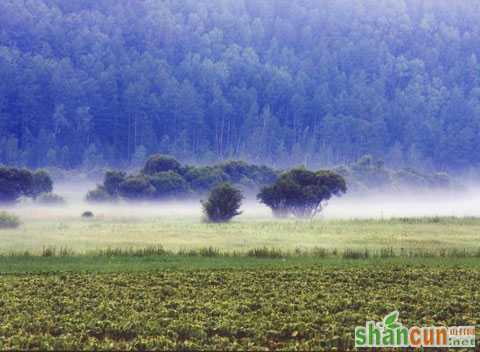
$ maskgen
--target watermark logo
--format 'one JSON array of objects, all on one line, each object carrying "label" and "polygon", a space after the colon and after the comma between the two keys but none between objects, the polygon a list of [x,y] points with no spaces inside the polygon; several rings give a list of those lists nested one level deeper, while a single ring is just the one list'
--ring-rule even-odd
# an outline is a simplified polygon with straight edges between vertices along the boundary
[{"label": "watermark logo", "polygon": [[357,326],[355,330],[355,348],[384,347],[388,347],[392,348],[399,347],[410,347],[414,348],[429,347],[440,348],[444,347],[449,348],[475,348],[475,326],[429,327],[420,327],[416,326],[408,328],[404,326],[399,320],[399,311],[394,311],[386,316],[381,322],[368,321],[365,326]]}]

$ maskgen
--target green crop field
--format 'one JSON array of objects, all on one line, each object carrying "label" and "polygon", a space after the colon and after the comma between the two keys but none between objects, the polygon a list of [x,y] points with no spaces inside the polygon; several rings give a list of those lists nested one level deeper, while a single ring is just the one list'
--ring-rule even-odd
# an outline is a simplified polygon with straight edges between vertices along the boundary
[{"label": "green crop field", "polygon": [[276,349],[299,350],[326,350],[353,351],[355,325],[364,325],[366,320],[381,320],[385,314],[397,309],[401,312],[400,320],[406,325],[424,324],[457,325],[476,324],[480,315],[478,283],[480,279],[480,270],[420,268],[397,268],[384,269],[376,268],[333,268],[264,270],[209,270],[103,274],[79,274],[5,275],[0,277],[0,318],[0,349],[81,350],[120,350],[132,349],[181,350],[272,350]]}]

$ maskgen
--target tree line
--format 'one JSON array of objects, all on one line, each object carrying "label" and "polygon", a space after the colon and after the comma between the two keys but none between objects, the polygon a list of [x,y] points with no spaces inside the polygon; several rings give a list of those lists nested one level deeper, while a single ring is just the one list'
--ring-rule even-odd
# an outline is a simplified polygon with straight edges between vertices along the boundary
[{"label": "tree line", "polygon": [[[269,198],[268,194],[275,191],[267,188],[278,182],[285,190],[292,184],[302,184],[305,180],[305,186],[309,185],[315,177],[320,176],[324,182],[336,183],[336,176],[342,177],[352,194],[360,194],[414,190],[418,192],[422,191],[429,192],[433,190],[447,190],[459,185],[447,173],[423,173],[410,168],[396,170],[387,168],[381,159],[376,159],[369,155],[365,155],[355,162],[327,170],[314,172],[303,167],[279,170],[262,165],[251,164],[244,161],[228,161],[208,166],[196,166],[181,163],[172,156],[157,154],[149,157],[139,172],[130,174],[124,171],[110,170],[105,173],[102,184],[87,194],[86,199],[93,202],[109,202],[121,200],[130,201],[153,201],[198,199],[209,193],[212,189],[221,184],[228,183],[238,188],[248,196],[254,196],[261,190],[267,192],[261,197],[265,200]],[[282,205],[270,197],[269,204],[281,214]],[[322,192],[318,189],[310,189],[308,193]],[[300,199],[306,197],[299,195]]]},{"label": "tree line", "polygon": [[313,169],[355,161],[364,154],[385,158],[390,166],[445,170],[475,168],[480,161],[480,62],[480,2],[465,0],[321,0],[164,0],[125,1],[105,0],[64,1],[60,0],[7,0],[0,3],[0,162],[13,166],[74,168],[107,165],[120,168],[142,164],[148,155],[160,152],[190,163],[212,163],[230,159],[241,159],[283,168],[301,164]]},{"label": "tree line", "polygon": [[260,192],[256,196],[259,201],[270,208],[276,217],[286,217],[290,215],[303,218],[313,217],[322,210],[322,206],[333,196],[340,196],[347,191],[346,181],[342,176],[327,170],[313,172],[302,167],[282,172],[277,172],[267,167],[254,165],[241,161],[231,161],[214,166],[198,167],[188,165],[184,166],[171,156],[155,155],[150,157],[139,174],[129,175],[120,171],[109,171],[105,174],[104,183],[88,193],[86,199],[90,202],[139,201],[184,200],[190,198],[199,198],[208,195],[208,199],[202,203],[207,219],[213,222],[225,222],[242,213],[239,211],[245,192]]},{"label": "tree line", "polygon": [[[240,208],[245,195],[256,196],[257,200],[271,209],[274,216],[281,218],[291,216],[302,218],[313,218],[320,212],[331,198],[341,196],[347,192],[347,185],[354,193],[396,190],[405,190],[400,187],[412,188],[416,190],[449,189],[454,185],[447,174],[425,174],[409,169],[395,171],[385,168],[383,162],[367,154],[351,165],[328,170],[311,171],[302,166],[286,170],[278,170],[241,161],[231,161],[209,166],[195,166],[182,164],[172,156],[156,154],[149,157],[144,165],[138,173],[129,174],[124,171],[109,170],[105,173],[103,183],[87,193],[86,200],[91,203],[142,202],[174,201],[207,199],[201,202],[207,220],[213,222],[227,222],[234,217],[241,214]],[[53,180],[45,170],[31,170],[0,166],[0,203],[15,204],[21,197],[31,198],[38,204],[63,206],[65,202],[61,196],[53,193]],[[94,216],[92,212],[86,212],[82,215],[85,219]]]},{"label": "tree line", "polygon": [[123,171],[107,171],[102,184],[87,194],[86,200],[96,202],[108,202],[120,200],[130,201],[135,200],[147,201],[176,200],[198,198],[208,193],[215,187],[223,183],[232,183],[246,193],[255,193],[260,188],[274,183],[278,176],[278,172],[268,167],[250,164],[243,161],[230,161],[210,166],[203,166],[183,165],[172,156],[162,155],[152,155],[146,162],[144,166],[138,174],[128,174]]},{"label": "tree line", "polygon": [[[113,202],[121,200],[134,201],[182,200],[194,196],[195,191],[198,197],[208,195],[208,199],[202,203],[207,219],[213,222],[225,222],[242,213],[239,210],[245,191],[237,187],[255,187],[261,192],[256,195],[259,201],[271,208],[275,217],[285,217],[291,215],[299,217],[312,217],[322,210],[322,204],[333,196],[339,196],[347,192],[346,183],[343,177],[331,171],[312,172],[303,168],[298,168],[278,174],[268,167],[252,165],[241,161],[232,161],[211,167],[183,166],[171,156],[155,155],[150,157],[138,175],[129,175],[121,171],[107,171],[103,184],[87,194],[86,200],[90,202]],[[0,167],[0,203],[14,203],[21,197],[40,199],[42,204],[58,205],[64,201],[61,197],[52,193],[54,183],[48,173],[43,170],[33,171],[23,169]],[[86,218],[95,216],[92,212],[85,212],[82,216]]]},{"label": "tree line", "polygon": [[[314,188],[321,184],[339,184],[338,177],[346,184],[333,191],[335,195],[348,186],[349,193],[358,194],[413,190],[417,192],[424,191],[458,189],[460,183],[445,173],[425,173],[409,168],[396,170],[387,168],[382,160],[366,155],[352,163],[327,170],[311,171],[302,166],[291,169],[278,170],[262,165],[257,165],[241,161],[229,161],[207,166],[198,166],[181,163],[172,156],[156,154],[149,157],[138,173],[115,170],[105,171],[102,183],[87,193],[86,200],[90,202],[143,201],[198,200],[210,193],[216,187],[223,184],[230,184],[250,198],[257,195],[262,202],[272,208],[275,214],[279,216],[284,212],[286,199],[275,198],[281,193],[299,192],[288,201],[291,205],[286,213],[299,214],[304,210],[309,215],[321,209],[315,206],[297,211],[294,208],[295,199],[307,199],[309,195],[321,195],[320,198],[328,200],[330,196],[322,195],[322,188]],[[21,198],[32,198],[35,202],[43,204],[61,205],[66,201],[60,196],[53,193],[53,185],[56,178],[51,176],[48,171],[0,166],[0,203],[15,203]],[[313,185],[313,188],[302,189]],[[321,182],[316,180],[320,176]]]}]

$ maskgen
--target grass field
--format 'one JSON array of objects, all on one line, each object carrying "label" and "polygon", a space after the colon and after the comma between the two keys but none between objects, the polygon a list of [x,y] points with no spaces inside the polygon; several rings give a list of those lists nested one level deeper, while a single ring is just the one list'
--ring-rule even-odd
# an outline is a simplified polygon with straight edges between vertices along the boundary
[{"label": "grass field", "polygon": [[20,228],[0,230],[0,253],[23,252],[28,251],[37,255],[46,247],[66,248],[76,253],[83,253],[111,248],[143,248],[160,245],[169,250],[195,249],[213,247],[223,251],[235,251],[244,252],[252,249],[265,247],[286,250],[322,248],[329,250],[335,249],[342,251],[348,248],[354,250],[391,248],[396,251],[405,250],[432,250],[449,249],[478,251],[480,247],[480,218],[411,218],[384,220],[324,220],[302,221],[290,219],[286,220],[273,220],[267,217],[243,217],[229,224],[203,224],[199,217],[189,216],[182,216],[178,218],[166,217],[129,218],[125,217],[104,217],[91,220],[83,220],[78,217],[66,217],[24,220]]}]

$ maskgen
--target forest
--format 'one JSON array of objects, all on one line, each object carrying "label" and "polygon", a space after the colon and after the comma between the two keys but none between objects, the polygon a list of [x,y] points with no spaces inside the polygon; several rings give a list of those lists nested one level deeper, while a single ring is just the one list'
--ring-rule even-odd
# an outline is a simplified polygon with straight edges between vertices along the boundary
[{"label": "forest", "polygon": [[119,168],[143,164],[148,156],[155,153],[169,154],[186,163],[211,164],[236,158],[281,169],[301,164],[313,169],[350,163],[367,154],[384,159],[387,167],[410,167],[426,171],[454,171],[478,168],[480,161],[480,2],[471,0],[171,0],[1,0],[0,5],[0,163],[20,167],[93,168],[107,166]]}]

